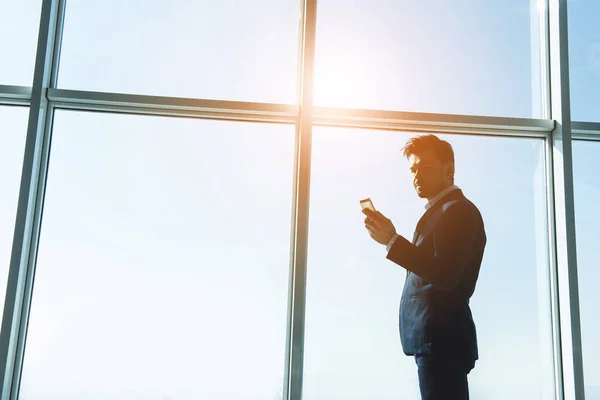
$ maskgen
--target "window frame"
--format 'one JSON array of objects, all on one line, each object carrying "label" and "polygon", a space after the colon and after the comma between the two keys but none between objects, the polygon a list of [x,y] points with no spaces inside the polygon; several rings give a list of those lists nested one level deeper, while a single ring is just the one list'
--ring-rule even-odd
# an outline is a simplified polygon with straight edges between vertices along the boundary
[{"label": "window frame", "polygon": [[374,129],[523,137],[543,137],[546,142],[546,165],[548,220],[548,241],[553,330],[555,385],[554,392],[557,399],[583,398],[584,390],[576,254],[573,189],[572,139],[600,140],[600,123],[571,121],[569,90],[567,0],[531,0],[540,22],[539,47],[541,58],[543,119],[530,119],[421,113],[394,111],[341,109],[313,106],[313,91],[317,6],[317,0],[300,0],[301,18],[298,41],[298,84],[296,104],[270,104],[62,90],[56,88],[66,0],[43,0],[32,87],[0,85],[0,104],[20,104],[30,106],[24,161],[0,339],[1,399],[16,399],[18,394],[33,286],[49,156],[54,109],[94,110],[123,113],[296,124],[296,135],[292,230],[290,234],[290,275],[284,393],[285,400],[301,400],[302,384],[310,180],[312,127],[316,125]]}]

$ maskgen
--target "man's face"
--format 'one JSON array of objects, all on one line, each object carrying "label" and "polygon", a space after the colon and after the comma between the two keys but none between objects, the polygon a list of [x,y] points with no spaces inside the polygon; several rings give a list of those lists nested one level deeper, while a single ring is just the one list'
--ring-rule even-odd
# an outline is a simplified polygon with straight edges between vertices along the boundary
[{"label": "man's face", "polygon": [[429,150],[418,155],[412,154],[409,158],[409,165],[413,180],[413,185],[419,197],[424,198],[431,198],[450,185],[449,174],[451,163],[444,165],[437,159],[433,151]]}]

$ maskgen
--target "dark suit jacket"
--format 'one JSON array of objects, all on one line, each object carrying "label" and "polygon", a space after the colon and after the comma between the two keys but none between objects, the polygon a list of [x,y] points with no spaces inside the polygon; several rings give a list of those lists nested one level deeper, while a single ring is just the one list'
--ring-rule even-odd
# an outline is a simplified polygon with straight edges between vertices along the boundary
[{"label": "dark suit jacket", "polygon": [[400,305],[400,337],[405,354],[438,354],[455,357],[467,362],[474,362],[478,357],[476,331],[468,301],[474,292],[486,243],[486,236],[481,215],[476,206],[465,197],[460,189],[455,189],[444,196],[427,211],[418,223],[412,243],[401,236],[396,239],[386,258],[408,270]]}]

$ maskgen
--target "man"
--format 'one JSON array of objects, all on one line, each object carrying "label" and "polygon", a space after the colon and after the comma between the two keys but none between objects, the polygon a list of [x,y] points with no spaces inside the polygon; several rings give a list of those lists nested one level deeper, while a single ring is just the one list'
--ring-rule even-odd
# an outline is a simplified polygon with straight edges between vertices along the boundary
[{"label": "man", "polygon": [[403,148],[403,153],[408,159],[414,187],[419,197],[427,199],[426,211],[417,224],[412,243],[396,233],[393,223],[378,211],[364,209],[366,228],[373,239],[387,248],[387,259],[405,268],[407,275],[400,304],[400,319],[399,324],[402,346],[405,354],[415,356],[422,400],[465,400],[469,398],[467,376],[478,358],[476,331],[469,305],[469,300],[475,289],[486,242],[483,220],[477,207],[465,197],[461,189],[454,185],[454,153],[450,144],[433,135],[412,137]]}]

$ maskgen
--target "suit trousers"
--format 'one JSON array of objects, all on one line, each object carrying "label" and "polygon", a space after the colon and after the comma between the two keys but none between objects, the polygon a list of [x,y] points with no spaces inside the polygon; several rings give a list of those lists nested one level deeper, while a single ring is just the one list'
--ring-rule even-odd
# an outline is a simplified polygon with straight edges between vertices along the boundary
[{"label": "suit trousers", "polygon": [[469,400],[469,394],[467,376],[473,367],[474,363],[460,362],[453,358],[424,354],[414,356],[417,365],[420,391],[422,400]]}]

